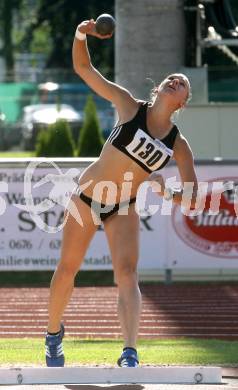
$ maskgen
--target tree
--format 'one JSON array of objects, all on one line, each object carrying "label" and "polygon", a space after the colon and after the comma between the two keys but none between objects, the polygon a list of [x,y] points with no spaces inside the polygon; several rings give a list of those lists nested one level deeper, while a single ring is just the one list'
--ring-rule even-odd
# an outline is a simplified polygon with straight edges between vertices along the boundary
[{"label": "tree", "polygon": [[77,154],[81,157],[96,157],[100,154],[103,144],[102,132],[99,125],[99,121],[97,115],[96,106],[91,95],[89,95],[86,103],[84,113],[85,111],[84,119],[84,123],[80,131],[78,146],[78,150]]},{"label": "tree", "polygon": [[[3,44],[0,55],[1,53],[5,61],[7,72],[10,74],[14,72],[14,51],[12,35],[13,29],[13,12],[16,8],[18,11],[22,4],[22,0],[0,0],[0,21],[1,19],[0,27]],[[8,81],[8,74],[7,79]]]},{"label": "tree", "polygon": [[[48,56],[47,67],[56,68],[72,68],[72,58],[71,54],[72,46],[72,42],[75,30],[80,21],[91,18],[95,18],[100,14],[104,12],[114,14],[114,0],[92,0],[88,2],[84,0],[56,0],[53,2],[46,0],[39,0],[36,17],[26,31],[23,42],[25,47],[29,47],[32,40],[34,31],[44,24],[50,25],[50,33],[53,44],[54,43]],[[114,47],[112,38],[106,42],[96,39],[90,39],[89,36],[91,50],[93,54],[93,61],[96,67],[100,68],[106,76],[112,77],[113,73],[114,59],[113,51]]]},{"label": "tree", "polygon": [[[72,69],[71,49],[75,29],[79,22],[85,19],[95,18],[100,14],[104,12],[114,14],[114,0],[90,0],[90,2],[83,0],[54,0],[53,2],[46,0],[35,0],[34,3],[29,0],[0,0],[0,35],[3,42],[3,46],[0,50],[0,54],[4,57],[8,71],[13,73],[14,67],[14,55],[15,51],[22,52],[38,52],[44,48],[47,54],[47,67],[56,68],[65,68]],[[104,41],[89,38],[91,50],[93,54],[93,61],[96,67],[100,69],[107,77],[113,78],[114,59],[114,48],[113,39]],[[18,22],[16,26],[13,25],[13,17]]]},{"label": "tree", "polygon": [[72,136],[71,130],[67,122],[63,120],[58,120],[57,122],[51,125],[46,129],[42,129],[39,134],[37,139],[36,148],[36,157],[70,157],[74,156],[74,144]]}]

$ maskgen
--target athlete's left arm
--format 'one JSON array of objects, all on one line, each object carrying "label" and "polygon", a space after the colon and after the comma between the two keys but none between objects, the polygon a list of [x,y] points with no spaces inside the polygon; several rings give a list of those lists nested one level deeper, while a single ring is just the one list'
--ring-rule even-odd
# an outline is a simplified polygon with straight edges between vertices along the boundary
[{"label": "athlete's left arm", "polygon": [[198,194],[198,185],[197,178],[194,165],[194,159],[192,151],[190,146],[186,138],[179,133],[176,138],[174,149],[174,158],[176,162],[179,172],[182,186],[180,190],[175,190],[173,195],[173,199],[175,203],[179,203],[183,202],[186,206],[187,201],[190,206],[190,208],[194,208],[195,206]]},{"label": "athlete's left arm", "polygon": [[154,186],[154,192],[163,197],[167,200],[173,200],[175,203],[180,204],[189,209],[194,209],[197,201],[198,201],[198,185],[197,178],[194,166],[194,160],[192,151],[186,139],[179,133],[176,138],[175,144],[173,149],[174,151],[174,158],[176,162],[179,172],[181,180],[181,184],[180,188],[170,188],[166,187],[164,180],[162,175],[156,171],[150,174],[148,180],[153,188]]}]

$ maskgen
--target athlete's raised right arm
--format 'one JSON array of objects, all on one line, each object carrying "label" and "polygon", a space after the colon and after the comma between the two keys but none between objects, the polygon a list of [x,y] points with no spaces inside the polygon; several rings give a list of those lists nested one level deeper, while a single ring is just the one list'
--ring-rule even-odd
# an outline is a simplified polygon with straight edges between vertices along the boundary
[{"label": "athlete's raised right arm", "polygon": [[[136,101],[131,94],[127,90],[103,77],[99,71],[92,65],[90,56],[87,45],[87,40],[81,40],[76,37],[74,39],[72,52],[74,69],[77,74],[98,94],[104,98],[112,102],[117,107],[118,111],[122,111],[124,107],[128,109],[128,105],[136,106]],[[82,22],[77,28],[78,31],[84,34],[91,35],[97,37],[101,39],[106,38],[110,38],[112,35],[102,36],[96,32],[94,20]]]}]

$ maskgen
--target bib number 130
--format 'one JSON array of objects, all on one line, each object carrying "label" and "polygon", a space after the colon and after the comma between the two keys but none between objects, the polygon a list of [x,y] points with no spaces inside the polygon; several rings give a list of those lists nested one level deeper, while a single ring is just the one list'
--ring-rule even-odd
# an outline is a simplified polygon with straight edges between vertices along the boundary
[{"label": "bib number 130", "polygon": [[[138,130],[133,140],[126,148],[128,152],[138,160],[139,160],[145,164],[148,167],[153,170],[158,168],[164,161],[168,156],[168,155],[159,144],[149,137],[142,133],[142,130]],[[139,131],[143,134],[138,134]]]},{"label": "bib number 130", "polygon": [[150,142],[146,143],[146,138],[141,136],[139,144],[131,151],[135,154],[137,152],[138,152],[138,156],[142,158],[144,160],[146,160],[146,164],[150,167],[152,166],[157,162],[158,162],[163,155],[163,153],[159,150],[155,150],[155,146],[151,143]]}]

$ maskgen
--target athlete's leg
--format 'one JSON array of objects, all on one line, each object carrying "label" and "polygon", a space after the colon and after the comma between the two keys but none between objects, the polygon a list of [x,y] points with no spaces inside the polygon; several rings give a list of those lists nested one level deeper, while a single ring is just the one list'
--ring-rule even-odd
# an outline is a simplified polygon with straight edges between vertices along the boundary
[{"label": "athlete's leg", "polygon": [[64,228],[61,253],[61,259],[52,279],[50,288],[49,311],[49,315],[48,332],[55,333],[59,331],[61,319],[65,308],[71,296],[74,284],[74,279],[80,267],[89,244],[98,227],[93,221],[90,207],[83,202],[78,196],[74,195],[70,201],[75,203],[76,208],[82,219],[83,227],[70,213],[66,213],[66,218],[68,218]]},{"label": "athlete's leg", "polygon": [[138,284],[137,268],[139,239],[139,218],[135,210],[135,204],[131,204],[128,211],[128,216],[114,215],[104,222],[104,227],[111,253],[114,270],[115,280],[118,287],[119,296],[118,299],[118,313],[123,334],[125,347],[129,347],[136,348],[136,344],[141,310],[141,296]]}]

